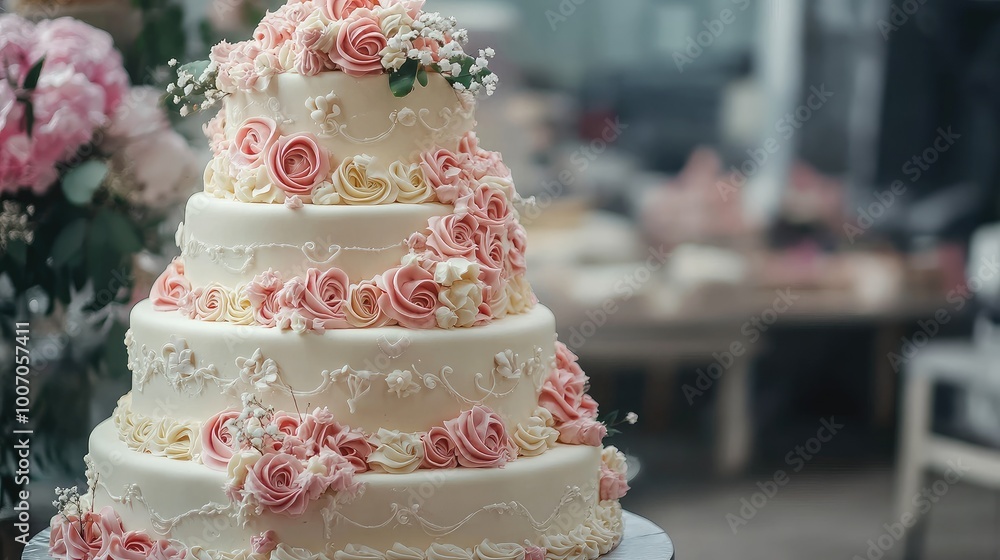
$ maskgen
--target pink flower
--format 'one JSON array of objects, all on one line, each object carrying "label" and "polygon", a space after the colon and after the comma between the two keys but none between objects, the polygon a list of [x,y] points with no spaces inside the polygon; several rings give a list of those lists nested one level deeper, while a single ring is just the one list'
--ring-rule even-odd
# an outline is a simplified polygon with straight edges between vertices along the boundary
[{"label": "pink flower", "polygon": [[475,180],[479,180],[489,176],[508,178],[511,176],[511,171],[503,162],[502,155],[498,152],[480,150],[477,154],[472,156],[469,163],[470,172]]},{"label": "pink flower", "polygon": [[526,273],[526,264],[525,255],[527,248],[527,236],[525,228],[519,223],[514,221],[509,224],[507,237],[510,243],[507,257],[508,271],[510,276],[522,275]]},{"label": "pink flower", "polygon": [[201,456],[203,464],[215,470],[225,471],[231,458],[235,452],[236,442],[227,424],[239,417],[240,413],[234,410],[227,410],[214,415],[206,421],[201,430],[201,443],[202,447]]},{"label": "pink flower", "polygon": [[0,17],[0,60],[8,73],[8,77],[12,78],[17,84],[21,84],[32,64],[31,57],[31,51],[35,45],[36,40],[35,33],[35,26],[32,22],[13,14],[8,14]]},{"label": "pink flower", "polygon": [[480,184],[467,195],[455,202],[455,213],[470,213],[476,217],[481,226],[488,227],[498,230],[506,230],[509,224],[513,222],[513,214],[506,195],[502,192],[485,184]]},{"label": "pink flower", "polygon": [[558,429],[560,442],[572,445],[584,445],[598,447],[602,445],[602,441],[607,435],[607,429],[605,425],[590,418],[582,418],[558,425]]},{"label": "pink flower", "polygon": [[342,20],[347,18],[356,10],[360,8],[370,9],[375,7],[376,2],[373,0],[319,0],[320,7],[324,15],[331,20]]},{"label": "pink flower", "polygon": [[230,149],[230,158],[234,164],[250,169],[255,169],[264,163],[264,158],[278,138],[277,124],[273,119],[264,117],[246,119],[237,131]]},{"label": "pink flower", "polygon": [[251,538],[251,551],[256,555],[268,556],[278,545],[277,535],[273,530],[269,530],[252,537]]},{"label": "pink flower", "polygon": [[326,408],[317,408],[312,414],[306,415],[296,431],[294,438],[286,437],[283,449],[302,459],[308,458],[319,454],[322,449],[336,450],[335,437],[346,429],[334,420],[332,413]]},{"label": "pink flower", "polygon": [[354,481],[354,469],[350,461],[337,453],[329,450],[323,450],[320,454],[309,459],[306,468],[299,476],[298,484],[307,494],[310,500],[314,500],[329,491],[344,493],[348,496],[356,495],[360,488],[360,484]]},{"label": "pink flower", "polygon": [[326,150],[320,146],[316,137],[308,132],[294,135],[281,137],[271,147],[267,154],[267,166],[268,174],[274,184],[290,195],[309,196],[317,185],[328,178],[330,171],[330,157]]},{"label": "pink flower", "polygon": [[310,501],[310,497],[300,476],[305,469],[303,462],[294,456],[286,453],[275,453],[265,455],[253,465],[247,474],[244,490],[255,497],[262,507],[272,513],[295,517],[303,515]]},{"label": "pink flower", "polygon": [[534,546],[526,546],[524,549],[525,553],[524,560],[546,560],[546,554],[547,552],[545,548]]},{"label": "pink flower", "polygon": [[333,70],[335,67],[329,56],[309,49],[301,48],[296,51],[295,62],[295,68],[298,73],[307,76],[314,76],[328,70]]},{"label": "pink flower", "polygon": [[151,291],[150,296],[154,309],[160,311],[170,311],[178,309],[180,300],[191,291],[191,285],[184,275],[184,264],[180,258],[175,258],[167,268],[159,277],[153,285]]},{"label": "pink flower", "polygon": [[501,418],[489,408],[477,405],[470,410],[463,412],[457,419],[446,421],[444,426],[456,446],[457,461],[461,466],[473,468],[503,467],[508,460],[510,446],[505,427]]},{"label": "pink flower", "polygon": [[422,463],[422,468],[431,469],[438,469],[453,468],[457,466],[458,462],[456,445],[447,429],[440,427],[435,427],[421,437],[424,449],[424,457]]},{"label": "pink flower", "polygon": [[422,329],[434,328],[436,324],[435,312],[438,306],[438,287],[431,273],[415,264],[394,268],[375,278],[376,285],[384,292],[379,299],[379,306],[386,315],[396,320],[401,325],[407,328]]},{"label": "pink flower", "polygon": [[614,471],[602,463],[600,481],[600,500],[615,500],[624,497],[630,488],[627,482],[626,475],[623,473]]},{"label": "pink flower", "polygon": [[99,513],[95,512],[84,513],[84,532],[87,532],[86,526],[89,524],[95,526],[100,534],[100,549],[94,557],[98,559],[107,558],[112,544],[113,537],[117,536],[120,537],[125,533],[120,519],[116,512],[109,506],[105,506]]},{"label": "pink flower", "polygon": [[184,560],[187,550],[171,541],[162,539],[155,542],[153,547],[148,556],[149,560]]},{"label": "pink flower", "polygon": [[121,535],[116,534],[111,537],[107,556],[108,560],[144,560],[148,557],[154,546],[152,539],[146,533],[138,531],[130,531]]},{"label": "pink flower", "polygon": [[[51,530],[49,544],[50,555],[57,560],[74,560],[90,558],[100,547],[100,542],[90,543],[81,534],[81,523],[78,515],[69,515],[57,514],[51,518],[50,523]],[[99,540],[99,532],[96,536]]]},{"label": "pink flower", "polygon": [[295,435],[297,432],[301,423],[300,417],[296,414],[292,414],[285,412],[277,412],[271,420],[271,425],[274,425],[277,429],[279,433],[286,435]]},{"label": "pink flower", "polygon": [[583,416],[580,409],[584,398],[586,378],[575,374],[568,370],[556,367],[550,374],[544,384],[539,399],[540,406],[546,408],[560,424],[579,419]]},{"label": "pink flower", "polygon": [[227,139],[225,134],[226,116],[224,110],[220,110],[210,121],[203,126],[203,132],[208,139],[210,148],[215,156],[220,156],[228,151],[232,147],[232,142]]},{"label": "pink flower", "polygon": [[477,219],[471,214],[455,214],[444,216],[435,216],[429,219],[428,226],[430,232],[425,241],[427,247],[439,260],[447,260],[453,258],[464,258],[474,261],[477,248],[476,235],[480,228]]},{"label": "pink flower", "polygon": [[470,156],[474,156],[480,152],[479,141],[478,137],[475,131],[468,131],[460,140],[458,149],[459,153],[465,154]]},{"label": "pink flower", "polygon": [[385,314],[379,305],[379,300],[384,293],[380,288],[370,281],[363,281],[358,284],[351,286],[348,304],[345,309],[346,319],[351,326],[357,328],[369,328],[385,326],[392,323],[392,319]]},{"label": "pink flower", "polygon": [[362,473],[368,471],[368,466],[367,461],[369,456],[373,451],[373,447],[362,433],[355,431],[345,429],[334,436],[330,441],[331,447],[350,462],[356,473]]},{"label": "pink flower", "polygon": [[332,268],[324,272],[313,268],[308,270],[306,274],[303,294],[297,309],[306,319],[316,322],[326,329],[349,328],[345,313],[345,304],[349,294],[350,283],[347,274],[340,269]]},{"label": "pink flower", "polygon": [[555,346],[556,368],[567,370],[576,376],[583,377],[585,374],[578,364],[578,356],[574,353],[562,342],[556,341]]},{"label": "pink flower", "polygon": [[509,251],[509,245],[503,230],[498,231],[492,227],[481,227],[474,233],[475,249],[475,260],[484,267],[498,271],[506,271],[506,258]]},{"label": "pink flower", "polygon": [[[291,37],[284,22],[277,21],[272,17],[265,17],[258,25],[253,34],[254,39],[262,50],[275,51],[283,45]],[[273,17],[273,14],[268,15]]]},{"label": "pink flower", "polygon": [[277,323],[276,316],[280,310],[277,297],[284,285],[277,272],[270,269],[255,277],[246,288],[247,296],[253,307],[254,317],[258,324],[268,327],[274,327]]},{"label": "pink flower", "polygon": [[432,186],[439,201],[448,204],[453,204],[460,198],[467,195],[471,192],[470,182],[471,176],[467,169],[469,156],[465,154],[455,154],[443,148],[433,152],[425,152],[421,157],[420,167],[424,172],[427,181]]},{"label": "pink flower", "polygon": [[335,63],[346,73],[353,76],[361,76],[371,74],[379,74],[383,72],[380,52],[387,47],[387,40],[381,30],[378,19],[368,8],[354,10],[339,30],[334,50],[330,54],[331,60]]}]

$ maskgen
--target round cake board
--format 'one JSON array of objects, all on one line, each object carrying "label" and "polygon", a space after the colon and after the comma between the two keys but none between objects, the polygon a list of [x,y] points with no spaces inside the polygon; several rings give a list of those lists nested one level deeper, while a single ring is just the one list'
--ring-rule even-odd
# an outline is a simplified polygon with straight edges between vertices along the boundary
[{"label": "round cake board", "polygon": [[[676,560],[672,541],[664,531],[649,520],[628,512],[624,512],[625,531],[623,539],[618,548],[607,555],[603,556],[600,560]],[[51,529],[46,529],[30,540],[22,555],[22,560],[51,560],[48,550],[48,543]]]}]

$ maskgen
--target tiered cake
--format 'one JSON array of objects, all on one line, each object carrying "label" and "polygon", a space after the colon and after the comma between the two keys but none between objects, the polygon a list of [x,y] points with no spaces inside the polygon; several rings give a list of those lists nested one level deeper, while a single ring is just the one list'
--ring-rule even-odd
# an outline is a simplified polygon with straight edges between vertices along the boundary
[{"label": "tiered cake", "polygon": [[517,218],[521,201],[499,154],[481,149],[473,132],[475,91],[491,92],[497,81],[487,68],[490,51],[473,58],[463,53],[464,34],[448,19],[421,11],[420,2],[393,0],[295,0],[264,18],[250,42],[215,47],[211,64],[195,73],[183,68],[173,91],[180,105],[200,92],[203,106],[223,105],[207,131],[215,156],[206,173],[204,192],[192,196],[177,238],[182,254],[157,281],[150,299],[134,307],[126,341],[134,384],[112,417],[94,430],[87,459],[89,492],[59,491],[60,514],[53,518],[52,552],[56,558],[162,559],[593,559],[615,547],[623,531],[618,500],[627,489],[623,455],[601,444],[606,433],[575,356],[556,340],[553,314],[537,303],[525,278],[525,233]]}]

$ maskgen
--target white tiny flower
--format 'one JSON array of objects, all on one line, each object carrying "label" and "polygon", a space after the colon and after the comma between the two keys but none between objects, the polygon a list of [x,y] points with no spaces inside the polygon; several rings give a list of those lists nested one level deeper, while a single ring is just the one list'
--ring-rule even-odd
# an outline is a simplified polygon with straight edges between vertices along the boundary
[{"label": "white tiny flower", "polygon": [[178,62],[179,61],[175,58],[171,58],[168,62],[168,66],[173,67],[177,66]]}]

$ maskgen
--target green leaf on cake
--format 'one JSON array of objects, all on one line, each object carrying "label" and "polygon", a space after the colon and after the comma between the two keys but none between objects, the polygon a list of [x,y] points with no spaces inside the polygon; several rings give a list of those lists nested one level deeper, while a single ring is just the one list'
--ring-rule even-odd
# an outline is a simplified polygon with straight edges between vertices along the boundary
[{"label": "green leaf on cake", "polygon": [[421,87],[426,87],[428,84],[428,73],[426,67],[420,64],[417,74],[417,80]]},{"label": "green leaf on cake", "polygon": [[406,97],[414,88],[420,66],[419,62],[413,59],[408,59],[397,71],[391,72],[389,78],[390,88],[394,96],[398,98]]},{"label": "green leaf on cake", "polygon": [[67,200],[78,206],[86,205],[92,200],[93,196],[105,179],[108,173],[108,167],[105,162],[90,160],[68,171],[62,179],[62,189]]},{"label": "green leaf on cake", "polygon": [[41,71],[45,61],[45,57],[41,57],[29,70],[24,81],[23,89],[28,90],[33,90],[36,88],[40,78]]}]

